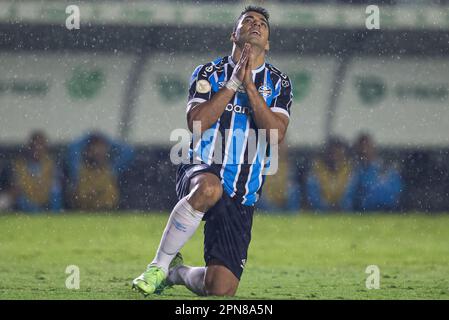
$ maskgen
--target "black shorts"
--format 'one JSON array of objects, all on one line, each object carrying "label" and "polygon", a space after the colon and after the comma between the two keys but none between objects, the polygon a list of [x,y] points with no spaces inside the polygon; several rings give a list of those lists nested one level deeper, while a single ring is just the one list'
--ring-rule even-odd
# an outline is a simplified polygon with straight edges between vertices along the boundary
[{"label": "black shorts", "polygon": [[[204,258],[206,265],[212,260],[217,259],[222,263],[240,280],[247,258],[247,253],[251,238],[251,232],[254,207],[244,205],[230,197],[224,190],[222,198],[211,208],[206,212],[203,218],[206,221],[204,229]],[[199,174],[207,172],[214,174],[220,178],[219,168],[205,164],[181,164],[178,169],[176,180],[176,187],[177,195],[179,200],[183,198],[189,193],[190,179]]]}]

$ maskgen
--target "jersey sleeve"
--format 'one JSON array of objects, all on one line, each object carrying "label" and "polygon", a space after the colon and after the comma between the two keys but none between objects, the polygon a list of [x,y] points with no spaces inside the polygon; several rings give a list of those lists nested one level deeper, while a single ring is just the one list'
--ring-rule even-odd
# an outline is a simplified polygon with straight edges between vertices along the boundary
[{"label": "jersey sleeve", "polygon": [[272,101],[270,107],[271,111],[276,112],[282,113],[288,117],[290,117],[290,109],[292,104],[293,96],[292,89],[292,85],[289,77],[285,75],[281,75],[276,85],[276,93],[275,97]]},{"label": "jersey sleeve", "polygon": [[189,111],[194,103],[201,103],[210,100],[211,96],[212,88],[209,78],[213,69],[213,67],[210,63],[205,65],[200,65],[196,67],[191,77],[189,87],[189,91],[187,107],[187,112]]}]

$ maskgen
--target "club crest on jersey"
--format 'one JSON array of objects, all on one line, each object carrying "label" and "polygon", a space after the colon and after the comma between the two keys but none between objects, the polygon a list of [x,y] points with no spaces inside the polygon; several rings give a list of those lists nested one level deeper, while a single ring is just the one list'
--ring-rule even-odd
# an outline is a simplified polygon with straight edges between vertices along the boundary
[{"label": "club crest on jersey", "polygon": [[262,85],[262,86],[259,87],[258,91],[262,96],[266,98],[267,97],[271,96],[272,92],[272,89],[270,87]]},{"label": "club crest on jersey", "polygon": [[196,91],[199,93],[207,93],[211,91],[211,87],[210,83],[206,80],[199,80],[196,85]]}]

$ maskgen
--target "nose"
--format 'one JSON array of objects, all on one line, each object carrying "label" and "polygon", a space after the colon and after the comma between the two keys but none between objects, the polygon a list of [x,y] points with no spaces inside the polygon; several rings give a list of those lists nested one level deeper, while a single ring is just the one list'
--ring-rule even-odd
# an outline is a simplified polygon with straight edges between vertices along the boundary
[{"label": "nose", "polygon": [[255,20],[254,19],[253,26],[259,26],[260,28],[261,25],[261,21],[257,20]]}]

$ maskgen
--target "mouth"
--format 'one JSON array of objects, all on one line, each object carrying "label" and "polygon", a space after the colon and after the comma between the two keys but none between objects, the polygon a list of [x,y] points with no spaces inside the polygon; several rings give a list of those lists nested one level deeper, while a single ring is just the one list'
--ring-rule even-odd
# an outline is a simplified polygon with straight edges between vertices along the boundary
[{"label": "mouth", "polygon": [[250,35],[256,35],[260,37],[261,37],[261,33],[257,30],[252,30],[251,32],[250,30]]}]

